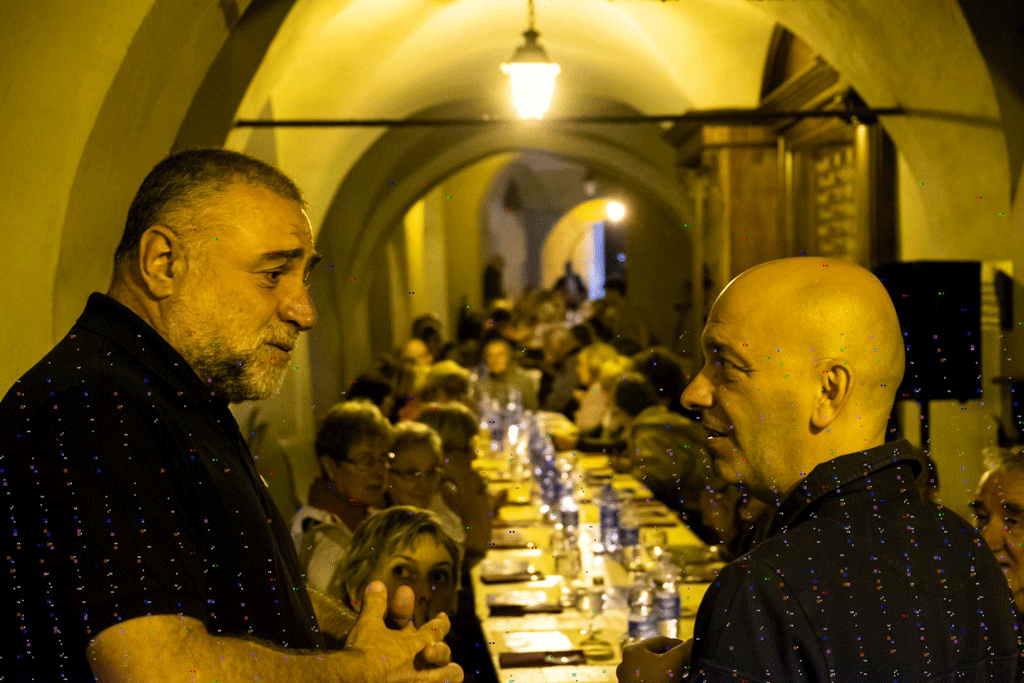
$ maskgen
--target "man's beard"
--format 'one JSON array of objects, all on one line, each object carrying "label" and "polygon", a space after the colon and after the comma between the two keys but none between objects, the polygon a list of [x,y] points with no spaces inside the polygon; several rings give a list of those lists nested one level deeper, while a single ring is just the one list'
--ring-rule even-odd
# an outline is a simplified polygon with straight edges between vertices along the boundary
[{"label": "man's beard", "polygon": [[283,356],[286,352],[280,349],[269,350],[267,345],[271,343],[293,348],[298,335],[296,331],[286,329],[276,333],[267,329],[249,339],[226,341],[222,324],[205,320],[198,324],[191,312],[180,309],[167,330],[172,338],[168,340],[214,394],[231,402],[266,399],[277,393],[281,388],[288,368],[287,361]]},{"label": "man's beard", "polygon": [[286,376],[287,364],[279,358],[274,361],[265,356],[264,344],[260,343],[257,347],[244,350],[231,349],[219,344],[215,347],[189,349],[190,353],[183,355],[197,374],[215,394],[231,402],[266,399],[279,391]]}]

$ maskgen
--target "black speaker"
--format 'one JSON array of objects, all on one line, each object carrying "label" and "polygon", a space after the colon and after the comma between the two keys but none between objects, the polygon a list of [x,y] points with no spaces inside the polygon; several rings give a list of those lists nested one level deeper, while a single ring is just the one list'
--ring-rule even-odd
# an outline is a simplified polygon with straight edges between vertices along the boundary
[{"label": "black speaker", "polygon": [[876,267],[874,271],[888,291],[895,305],[903,333],[906,352],[906,368],[903,381],[898,389],[897,398],[921,401],[952,399],[963,401],[981,397],[981,263],[976,261],[920,261],[888,264]]}]

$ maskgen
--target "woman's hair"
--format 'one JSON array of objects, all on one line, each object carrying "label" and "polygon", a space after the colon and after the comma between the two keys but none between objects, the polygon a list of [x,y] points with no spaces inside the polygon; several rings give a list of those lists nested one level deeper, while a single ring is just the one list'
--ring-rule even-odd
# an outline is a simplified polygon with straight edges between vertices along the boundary
[{"label": "woman's hair", "polygon": [[581,349],[580,356],[587,369],[588,377],[591,381],[597,380],[599,376],[601,365],[606,361],[618,357],[618,353],[612,345],[601,342],[596,342]]},{"label": "woman's hair", "polygon": [[428,447],[436,456],[439,461],[442,457],[443,444],[440,436],[431,428],[425,424],[405,420],[394,427],[390,449],[395,455],[408,448],[422,444]]},{"label": "woman's hair", "polygon": [[603,390],[610,395],[613,394],[616,385],[627,373],[631,372],[633,367],[631,359],[625,356],[619,355],[605,361],[601,364],[598,376],[598,380]]},{"label": "woman's hair", "polygon": [[347,400],[351,401],[361,399],[370,401],[379,408],[387,397],[392,393],[392,387],[389,381],[381,375],[365,373],[358,376],[351,385],[347,393]]},{"label": "woman's hair", "polygon": [[614,399],[615,405],[632,417],[636,417],[645,409],[658,403],[658,399],[655,389],[648,379],[638,372],[632,372],[624,375],[615,388]]},{"label": "woman's hair", "polygon": [[325,455],[339,462],[347,459],[350,448],[358,441],[365,438],[382,438],[386,441],[390,440],[392,428],[389,422],[374,404],[365,400],[355,400],[337,404],[330,409],[319,430],[315,442],[315,449],[318,456]]},{"label": "woman's hair", "polygon": [[456,450],[468,447],[472,440],[479,432],[479,424],[476,417],[470,409],[461,403],[451,402],[447,403],[434,403],[427,405],[419,417],[418,421],[432,428],[440,436],[444,450]]},{"label": "woman's hair", "polygon": [[452,360],[444,360],[436,363],[430,367],[420,393],[421,399],[426,402],[430,402],[446,400],[457,400],[470,394],[471,388],[470,372]]},{"label": "woman's hair", "polygon": [[374,573],[384,559],[404,549],[413,547],[423,535],[430,536],[450,554],[453,562],[453,577],[458,581],[461,560],[459,546],[444,529],[439,519],[432,512],[411,506],[395,506],[382,511],[370,517],[357,528],[340,571],[345,578],[342,587],[342,601],[349,605],[354,605],[354,598],[360,598]]}]

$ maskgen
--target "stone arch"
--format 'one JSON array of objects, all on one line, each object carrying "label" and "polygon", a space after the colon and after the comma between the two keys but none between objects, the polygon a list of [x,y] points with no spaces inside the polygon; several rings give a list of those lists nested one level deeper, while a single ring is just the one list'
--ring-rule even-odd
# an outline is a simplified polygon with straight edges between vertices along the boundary
[{"label": "stone arch", "polygon": [[[311,362],[318,371],[312,375],[313,397],[317,410],[339,397],[344,379],[370,363],[367,302],[369,271],[380,260],[375,257],[410,206],[424,194],[424,188],[485,157],[518,149],[536,149],[583,162],[608,175],[620,178],[623,185],[685,224],[688,211],[674,176],[674,156],[655,125],[641,131],[604,126],[582,131],[526,126],[512,130],[500,127],[477,127],[460,130],[457,134],[439,135],[433,130],[396,129],[385,134],[365,153],[343,180],[325,216],[318,238],[318,248],[332,267],[321,270],[313,285],[332,306],[320,309],[320,323],[310,334]],[[403,168],[399,181],[389,181],[396,166]]]}]

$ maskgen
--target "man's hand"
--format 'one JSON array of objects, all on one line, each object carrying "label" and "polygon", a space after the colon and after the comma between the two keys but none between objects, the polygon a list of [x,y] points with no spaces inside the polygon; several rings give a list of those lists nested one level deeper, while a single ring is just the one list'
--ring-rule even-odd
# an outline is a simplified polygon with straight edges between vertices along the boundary
[{"label": "man's hand", "polygon": [[617,683],[677,683],[689,665],[693,642],[692,638],[684,642],[677,639],[660,636],[638,642],[623,649],[622,661],[616,669]]},{"label": "man's hand", "polygon": [[349,635],[347,643],[351,650],[363,656],[369,669],[366,679],[370,681],[425,683],[460,683],[463,679],[463,671],[459,666],[450,662],[450,650],[443,640],[450,627],[449,619],[443,613],[416,630],[411,620],[414,603],[411,589],[406,586],[399,587],[391,606],[392,620],[403,626],[399,631],[388,629],[385,624],[388,607],[387,590],[381,582],[375,580],[366,589],[359,618]]}]

